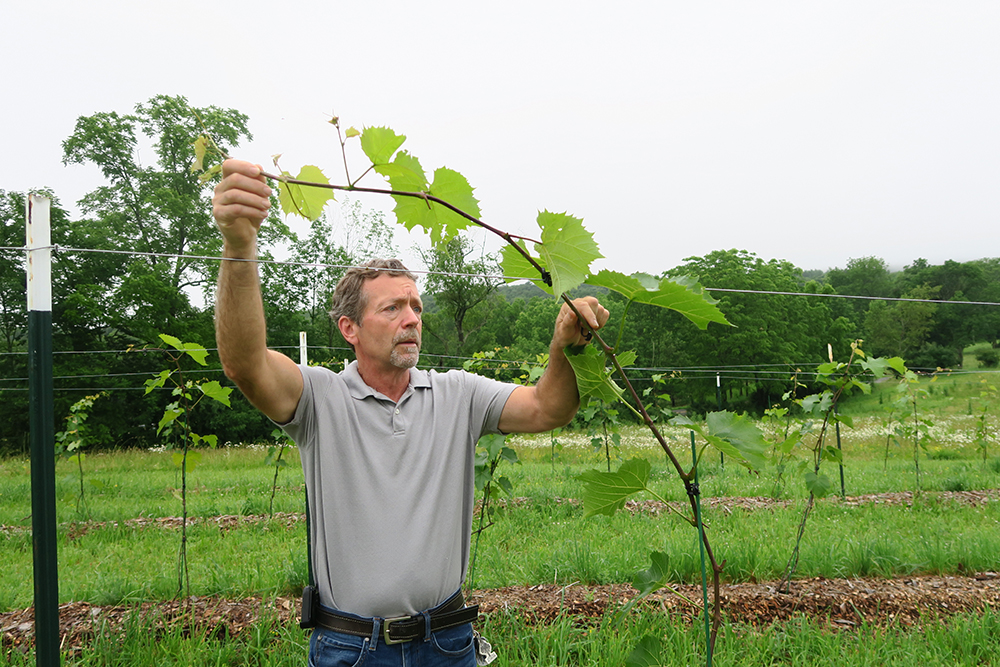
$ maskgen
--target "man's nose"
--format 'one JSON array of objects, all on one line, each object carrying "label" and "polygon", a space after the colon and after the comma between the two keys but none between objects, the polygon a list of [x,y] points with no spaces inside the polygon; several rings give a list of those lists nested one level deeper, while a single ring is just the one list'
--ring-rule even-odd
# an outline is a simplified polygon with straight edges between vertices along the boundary
[{"label": "man's nose", "polygon": [[404,326],[409,327],[414,327],[421,321],[420,314],[410,306],[406,306],[404,313]]}]

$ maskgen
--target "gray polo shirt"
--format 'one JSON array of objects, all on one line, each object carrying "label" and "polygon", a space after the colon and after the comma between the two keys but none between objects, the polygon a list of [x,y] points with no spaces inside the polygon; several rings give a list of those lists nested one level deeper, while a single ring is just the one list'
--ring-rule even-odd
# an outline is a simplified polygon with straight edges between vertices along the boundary
[{"label": "gray polo shirt", "polygon": [[397,403],[363,383],[354,362],[340,374],[321,367],[300,366],[305,386],[293,420],[282,427],[298,446],[305,476],[312,528],[312,562],[322,604],[357,615],[388,617],[417,613],[436,606],[461,587],[468,563],[474,496],[475,444],[483,434],[498,432],[499,415],[515,386],[461,371],[438,372],[410,369],[410,385]]}]

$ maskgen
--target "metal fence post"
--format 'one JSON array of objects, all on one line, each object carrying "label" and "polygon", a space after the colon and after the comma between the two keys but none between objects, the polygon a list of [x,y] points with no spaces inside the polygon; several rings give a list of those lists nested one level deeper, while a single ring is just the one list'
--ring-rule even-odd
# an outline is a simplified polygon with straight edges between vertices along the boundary
[{"label": "metal fence post", "polygon": [[53,397],[50,199],[29,193],[26,203],[27,283],[29,377],[29,420],[30,436],[35,636],[36,664],[42,667],[59,666],[60,654],[55,486],[54,415]]}]

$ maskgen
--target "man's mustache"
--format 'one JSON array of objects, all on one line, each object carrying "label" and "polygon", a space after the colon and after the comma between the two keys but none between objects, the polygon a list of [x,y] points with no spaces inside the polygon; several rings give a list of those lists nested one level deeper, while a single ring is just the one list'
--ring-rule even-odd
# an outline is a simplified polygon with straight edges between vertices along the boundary
[{"label": "man's mustache", "polygon": [[421,342],[419,334],[401,334],[394,337],[393,341],[393,345],[408,342],[414,342],[419,346]]}]

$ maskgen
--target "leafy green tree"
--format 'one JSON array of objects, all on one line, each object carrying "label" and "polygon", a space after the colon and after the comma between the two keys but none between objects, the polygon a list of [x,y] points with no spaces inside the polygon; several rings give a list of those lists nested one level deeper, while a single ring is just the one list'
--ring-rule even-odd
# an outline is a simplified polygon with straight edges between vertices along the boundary
[{"label": "leafy green tree", "polygon": [[[664,326],[674,332],[670,345],[678,359],[671,365],[711,367],[760,366],[759,379],[724,382],[724,389],[731,400],[733,389],[741,389],[761,409],[767,407],[768,397],[776,397],[790,387],[788,377],[798,364],[815,363],[827,356],[828,345],[833,345],[835,354],[842,354],[847,343],[843,333],[851,328],[849,321],[833,316],[826,299],[782,295],[715,292],[721,309],[733,327],[710,327],[707,331],[696,330],[682,324],[672,312],[663,314]],[[782,260],[764,260],[745,250],[713,251],[706,256],[688,258],[685,264],[669,271],[669,275],[697,276],[700,282],[707,287],[774,292],[799,291],[801,271],[789,262]],[[716,406],[714,373],[710,382],[675,382],[668,387],[672,395],[686,396],[701,404]],[[746,378],[751,371],[741,369],[740,376]]]},{"label": "leafy green tree", "polygon": [[[1,250],[0,255],[0,345],[0,349],[5,355],[0,364],[5,376],[12,377],[14,365],[13,353],[26,350],[26,329],[27,325],[25,255],[21,250]],[[0,190],[0,246],[19,248],[25,245],[25,200],[22,194]]]},{"label": "leafy green tree", "polygon": [[485,341],[475,339],[476,335],[490,319],[489,303],[502,281],[497,277],[500,273],[497,258],[488,254],[475,258],[476,248],[467,236],[457,235],[420,253],[429,273],[425,290],[433,299],[433,306],[426,309],[424,316],[424,338],[433,338],[440,353],[451,356],[464,356],[483,348]]},{"label": "leafy green tree", "polygon": [[[50,216],[52,242],[65,249],[53,253],[53,348],[57,351],[84,351],[109,349],[119,343],[108,326],[106,314],[109,290],[118,270],[117,259],[112,255],[76,252],[65,248],[85,247],[106,248],[107,230],[100,226],[71,221],[54,193],[39,190],[51,199]],[[27,428],[27,394],[24,381],[14,379],[27,377],[27,333],[25,257],[23,250],[0,251],[0,375],[4,398],[0,405],[0,447],[21,448]],[[19,248],[25,245],[25,194],[0,191],[0,245]],[[56,354],[54,374],[60,377],[128,372],[95,355],[66,355]],[[56,391],[56,414],[67,414],[71,405],[80,396],[69,391]],[[56,389],[69,389],[70,381],[60,380]],[[119,419],[129,412],[119,412]]]},{"label": "leafy green tree", "polygon": [[[940,305],[934,313],[927,337],[927,344],[912,357],[912,365],[949,367],[961,364],[963,348],[971,344],[982,341],[996,341],[1000,334],[1000,311],[993,307],[960,302]],[[897,294],[904,295],[924,285],[934,289],[934,298],[946,302],[968,301],[994,303],[1000,301],[1000,265],[997,259],[985,259],[962,263],[949,260],[940,265],[931,265],[924,259],[918,259],[899,274],[897,281]],[[940,348],[947,348],[951,352],[942,354]]]},{"label": "leafy green tree", "polygon": [[[826,275],[826,281],[833,287],[837,294],[879,297],[893,296],[893,281],[887,265],[883,259],[872,256],[849,259],[846,269],[835,268],[828,271]],[[850,302],[853,308],[854,320],[859,322],[863,320],[865,314],[871,302],[866,300],[854,300]]]},{"label": "leafy green tree", "polygon": [[[878,301],[872,303],[865,319],[866,344],[873,354],[880,356],[896,356],[910,359],[925,344],[932,329],[937,305],[930,303],[904,301],[890,302]],[[905,298],[916,299],[933,299],[938,289],[925,285],[913,289],[905,294]]]},{"label": "leafy green tree", "polygon": [[[1000,327],[1000,312],[994,307],[958,303],[942,305],[937,310],[929,340],[940,345],[951,348],[961,364],[962,350],[968,345],[982,341],[991,341]],[[959,263],[949,260],[942,265],[933,269],[930,282],[938,288],[938,298],[944,301],[971,301],[996,302],[1000,296],[1000,284],[989,280],[985,264],[978,262]]]},{"label": "leafy green tree", "polygon": [[[194,157],[193,142],[206,129],[223,150],[251,137],[246,116],[232,109],[190,107],[184,97],[156,96],[136,106],[134,113],[102,112],[78,118],[73,134],[63,142],[65,164],[92,164],[99,168],[108,183],[87,194],[79,203],[94,225],[108,232],[100,239],[112,249],[136,254],[119,260],[115,281],[104,310],[111,326],[140,341],[155,341],[157,332],[166,329],[188,333],[185,323],[196,313],[187,294],[211,283],[215,270],[212,263],[192,256],[218,256],[221,244],[211,213],[211,184],[199,178],[190,168]],[[154,160],[144,160],[140,153],[145,144],[152,143]],[[268,233],[280,233],[280,227],[266,226],[265,241]]]},{"label": "leafy green tree", "polygon": [[561,306],[560,302],[550,297],[544,296],[531,299],[524,304],[522,309],[513,322],[512,332],[513,336],[513,343],[512,347],[517,357],[528,357],[538,354],[547,353],[552,336],[552,324]]}]

